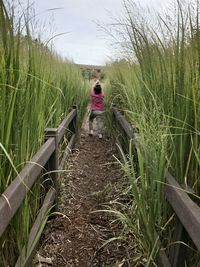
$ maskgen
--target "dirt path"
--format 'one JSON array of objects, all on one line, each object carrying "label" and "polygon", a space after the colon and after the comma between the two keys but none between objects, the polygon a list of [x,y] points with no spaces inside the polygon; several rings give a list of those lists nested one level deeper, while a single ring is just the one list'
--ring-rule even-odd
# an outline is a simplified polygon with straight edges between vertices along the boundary
[{"label": "dirt path", "polygon": [[42,263],[38,266],[58,266],[83,267],[106,266],[127,266],[126,264],[118,264],[124,259],[125,251],[124,247],[114,242],[102,247],[106,240],[120,234],[121,226],[119,222],[112,223],[110,216],[106,213],[93,213],[94,211],[105,208],[105,205],[109,203],[117,194],[117,188],[120,180],[122,182],[123,176],[118,164],[113,156],[116,152],[109,137],[104,136],[103,140],[99,140],[97,136],[89,137],[86,128],[82,128],[79,142],[77,144],[71,160],[71,170],[66,176],[63,181],[60,200],[59,201],[58,212],[64,214],[57,216],[50,221],[43,237],[43,242],[39,254],[45,258],[50,258],[50,265]]}]

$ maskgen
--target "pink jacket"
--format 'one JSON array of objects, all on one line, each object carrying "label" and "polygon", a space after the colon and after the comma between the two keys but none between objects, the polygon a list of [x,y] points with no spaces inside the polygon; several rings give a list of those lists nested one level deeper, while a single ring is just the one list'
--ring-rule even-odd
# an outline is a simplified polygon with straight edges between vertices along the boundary
[{"label": "pink jacket", "polygon": [[95,94],[95,93],[93,90],[91,93],[91,110],[93,111],[97,110],[99,111],[103,111],[104,107],[104,95],[103,91],[101,94]]}]

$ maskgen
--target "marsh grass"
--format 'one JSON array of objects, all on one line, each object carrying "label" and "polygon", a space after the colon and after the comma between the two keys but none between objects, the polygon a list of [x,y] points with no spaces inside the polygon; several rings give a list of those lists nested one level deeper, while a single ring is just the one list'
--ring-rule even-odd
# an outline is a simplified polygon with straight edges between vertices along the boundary
[{"label": "marsh grass", "polygon": [[[129,162],[124,168],[132,186],[132,192],[136,206],[136,215],[139,219],[138,230],[142,232],[142,238],[141,242],[145,256],[148,260],[146,266],[153,266],[158,250],[158,234],[168,250],[173,226],[171,222],[172,211],[168,207],[163,194],[163,185],[165,181],[164,173],[166,168],[170,170],[181,185],[189,185],[198,195],[200,190],[198,177],[199,173],[199,93],[200,64],[199,1],[184,5],[177,0],[174,14],[158,15],[155,30],[155,20],[152,26],[146,23],[146,19],[140,13],[140,20],[136,15],[132,5],[133,1],[125,1],[125,8],[127,16],[122,21],[122,35],[127,43],[129,60],[122,60],[109,65],[107,71],[110,81],[107,98],[108,102],[113,104],[123,111],[129,121],[139,129],[139,139],[137,143],[138,160],[140,173],[138,177],[135,176],[131,143],[129,149]],[[191,257],[188,261],[189,266],[196,266],[198,260]]]},{"label": "marsh grass", "polygon": [[[44,131],[46,127],[57,127],[61,121],[68,113],[71,109],[73,104],[78,104],[79,112],[79,117],[78,119],[79,125],[87,105],[86,93],[86,87],[82,79],[80,71],[73,64],[57,55],[50,47],[43,44],[39,39],[33,40],[30,30],[30,23],[31,23],[29,11],[23,12],[23,18],[16,19],[14,8],[8,9],[5,5],[3,1],[0,1],[0,115],[0,141],[1,145],[0,160],[0,192],[2,193],[16,176],[16,171],[19,172],[35,153],[44,141]],[[44,192],[43,187],[44,182],[42,177],[40,177],[25,199],[23,204],[15,216],[10,225],[3,235],[0,240],[0,266],[14,266],[17,258],[22,248],[26,243],[32,223],[36,217],[38,209],[41,204],[41,196]]]}]

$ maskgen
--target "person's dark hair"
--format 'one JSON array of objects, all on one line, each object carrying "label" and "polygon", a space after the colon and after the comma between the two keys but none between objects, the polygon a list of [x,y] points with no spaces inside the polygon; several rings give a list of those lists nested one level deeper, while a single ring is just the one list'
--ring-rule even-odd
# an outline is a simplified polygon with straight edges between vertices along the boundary
[{"label": "person's dark hair", "polygon": [[99,84],[95,85],[94,90],[95,94],[101,94],[102,90],[101,86],[102,85]]}]

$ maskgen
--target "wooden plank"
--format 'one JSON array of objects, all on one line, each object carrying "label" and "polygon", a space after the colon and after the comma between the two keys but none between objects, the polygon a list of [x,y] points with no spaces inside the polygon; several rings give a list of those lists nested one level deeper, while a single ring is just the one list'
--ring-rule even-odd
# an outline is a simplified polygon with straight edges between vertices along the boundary
[{"label": "wooden plank", "polygon": [[158,255],[157,262],[156,262],[159,267],[172,267],[169,259],[166,253],[164,248],[163,247],[159,237],[158,236],[157,232],[156,235],[158,237],[157,244],[160,249],[159,250]]},{"label": "wooden plank", "polygon": [[77,114],[77,110],[75,109],[73,109],[62,122],[59,126],[58,129],[58,142],[59,144],[62,139],[64,135],[66,130],[71,122],[76,116]]},{"label": "wooden plank", "polygon": [[49,137],[55,137],[57,134],[58,128],[46,128],[45,131],[45,137],[46,141]]},{"label": "wooden plank", "polygon": [[59,145],[58,142],[58,128],[47,128],[45,131],[45,137],[46,139],[52,137],[54,138],[55,142],[55,149],[50,158],[49,159],[49,160],[46,167],[48,175],[50,175],[52,181],[53,181],[54,187],[58,193],[59,191],[58,174],[59,165],[58,152]]},{"label": "wooden plank", "polygon": [[50,188],[44,200],[42,208],[41,208],[34,224],[31,229],[28,242],[27,247],[23,247],[22,252],[18,259],[16,265],[15,263],[15,267],[25,267],[30,266],[33,257],[37,246],[39,241],[39,237],[41,236],[44,225],[43,224],[49,212],[53,205],[56,196],[56,192],[54,188]]},{"label": "wooden plank", "polygon": [[64,150],[64,155],[61,161],[59,168],[59,170],[62,170],[66,161],[70,154],[75,142],[76,135],[74,134],[73,134],[65,151]]},{"label": "wooden plank", "polygon": [[129,138],[131,139],[134,138],[134,131],[132,125],[125,119],[123,115],[121,115],[119,111],[117,111],[114,107],[113,109],[113,113],[116,119],[124,130]]},{"label": "wooden plank", "polygon": [[167,184],[165,186],[165,194],[167,199],[174,210],[179,219],[182,224],[199,251],[200,251],[200,208],[197,204],[193,202],[189,196],[187,195],[176,181],[168,171],[166,175],[166,180]]},{"label": "wooden plank", "polygon": [[159,265],[157,266],[162,267],[171,267],[171,264],[168,257],[167,256],[164,250],[164,249],[161,248],[159,252],[158,263]]},{"label": "wooden plank", "polygon": [[175,267],[184,266],[184,262],[186,257],[186,247],[181,243],[185,241],[184,238],[184,228],[182,224],[178,218],[176,218],[176,222],[175,229],[171,243],[170,247],[169,256],[170,260],[172,264],[172,267]]},{"label": "wooden plank", "polygon": [[25,166],[19,174],[8,187],[0,197],[0,237],[4,231],[13,217],[23,201],[25,197],[27,192],[29,191],[36,179],[42,171],[43,167],[47,162],[55,149],[55,142],[54,138],[49,138],[29,162]]},{"label": "wooden plank", "polygon": [[[72,133],[76,133],[77,129],[77,117],[76,115],[69,125],[69,129]],[[78,109],[76,105],[73,105],[73,110],[74,108],[77,112],[78,110]]]}]

